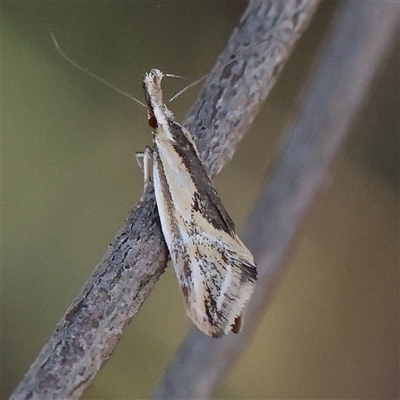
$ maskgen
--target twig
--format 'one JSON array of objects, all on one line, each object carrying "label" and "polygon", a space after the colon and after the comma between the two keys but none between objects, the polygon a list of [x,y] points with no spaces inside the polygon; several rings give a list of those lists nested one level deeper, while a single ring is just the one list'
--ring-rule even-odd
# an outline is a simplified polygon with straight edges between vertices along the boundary
[{"label": "twig", "polygon": [[343,4],[336,17],[334,28],[318,59],[312,80],[305,95],[301,98],[298,118],[286,133],[286,144],[267,185],[251,214],[244,237],[259,266],[259,278],[254,295],[246,312],[244,328],[240,335],[229,335],[218,341],[213,341],[192,328],[178,350],[174,359],[154,394],[154,399],[206,399],[232,366],[248,342],[267,306],[273,298],[285,258],[295,235],[321,187],[328,179],[333,161],[338,157],[351,123],[362,106],[375,75],[389,51],[398,31],[399,16],[397,2],[357,2],[349,0]]},{"label": "twig", "polygon": [[[11,399],[78,399],[92,381],[102,365],[106,362],[122,335],[123,329],[135,315],[165,268],[168,256],[161,232],[153,194],[153,188],[149,186],[117,235],[112,242],[105,256],[57,326],[56,330],[43,348],[23,379],[12,395]],[[192,108],[185,124],[195,136],[205,165],[213,177],[219,172],[226,160],[232,156],[237,143],[249,127],[260,106],[275,81],[278,72],[288,57],[301,33],[306,27],[318,3],[305,1],[273,1],[251,2],[228,44],[218,63],[220,65],[246,49],[270,37],[270,40],[261,44],[245,57],[241,57],[208,79],[198,101]]]}]

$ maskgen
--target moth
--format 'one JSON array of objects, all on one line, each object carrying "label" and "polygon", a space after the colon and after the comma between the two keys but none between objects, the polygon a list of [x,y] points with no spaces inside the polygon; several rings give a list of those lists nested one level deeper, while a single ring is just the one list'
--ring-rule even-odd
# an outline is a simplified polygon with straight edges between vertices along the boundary
[{"label": "moth", "polygon": [[198,149],[190,132],[176,121],[173,114],[164,103],[161,82],[165,75],[159,69],[153,69],[144,75],[143,84],[148,112],[148,122],[153,131],[153,150],[144,151],[144,158],[152,157],[152,172],[157,206],[163,233],[184,299],[187,315],[202,332],[215,338],[221,337],[231,331],[238,334],[241,326],[243,310],[250,299],[257,279],[256,265],[253,256],[235,232],[234,224],[224,207],[200,159]]}]

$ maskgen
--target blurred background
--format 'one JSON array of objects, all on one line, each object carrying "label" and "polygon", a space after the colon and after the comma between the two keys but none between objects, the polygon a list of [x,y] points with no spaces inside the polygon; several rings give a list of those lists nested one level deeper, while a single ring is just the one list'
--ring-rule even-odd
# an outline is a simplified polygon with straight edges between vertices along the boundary
[{"label": "blurred background", "polygon": [[[48,34],[53,31],[62,49],[79,64],[142,100],[141,78],[144,72],[155,67],[193,80],[209,71],[246,6],[247,1],[191,2],[127,1],[123,2],[2,2],[2,260],[2,331],[1,352],[2,378],[1,399],[10,395],[101,258],[129,211],[138,201],[142,188],[142,176],[133,155],[151,142],[146,110],[72,67],[58,54]],[[355,124],[331,179],[319,196],[293,248],[280,289],[241,360],[217,392],[215,398],[398,398],[399,380],[399,164],[399,49],[397,43],[377,79],[370,98]],[[296,109],[295,97],[305,84],[316,53],[329,28],[337,3],[324,1],[253,126],[236,153],[217,180],[216,186],[240,233],[281,145],[280,135]],[[91,399],[131,399],[148,398],[190,324],[172,268],[168,268],[84,398]],[[193,88],[171,104],[178,121],[183,120],[199,89]],[[181,80],[166,80],[164,90],[169,97],[186,85]]]}]

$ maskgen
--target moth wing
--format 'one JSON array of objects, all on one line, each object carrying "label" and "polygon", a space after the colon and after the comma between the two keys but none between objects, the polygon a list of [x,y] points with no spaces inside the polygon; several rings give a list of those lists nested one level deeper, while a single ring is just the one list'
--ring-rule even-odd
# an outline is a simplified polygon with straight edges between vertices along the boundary
[{"label": "moth wing", "polygon": [[185,257],[176,256],[175,266],[176,272],[180,276],[179,280],[183,283],[182,288],[188,315],[202,331],[214,337],[219,337],[231,331],[237,332],[240,327],[240,319],[244,308],[249,300],[254,289],[254,284],[256,280],[256,267],[251,254],[237,236],[233,237],[224,232],[210,235],[207,231],[198,227],[195,235],[191,235],[190,252],[190,274],[185,268]]},{"label": "moth wing", "polygon": [[189,133],[179,123],[169,120],[168,132],[159,126],[154,137],[155,146],[153,172],[156,197],[163,232],[174,266],[175,272],[183,294],[188,315],[199,329],[205,333],[218,338],[232,330],[236,332],[240,324],[240,317],[253,291],[256,278],[256,267],[252,255],[236,234],[232,220],[223,206],[198,156],[198,152],[193,142],[186,137]]},{"label": "moth wing", "polygon": [[[236,234],[234,224],[228,213],[222,203],[212,183],[200,160],[197,147],[188,130],[173,120],[169,127],[175,138],[180,137],[179,146],[174,146],[174,150],[181,156],[182,160],[186,160],[187,166],[191,172],[191,178],[196,189],[192,200],[194,209],[199,211],[208,218],[211,223],[219,229],[222,229],[230,233],[232,236]],[[182,135],[179,135],[180,130],[186,140],[182,140]]]}]

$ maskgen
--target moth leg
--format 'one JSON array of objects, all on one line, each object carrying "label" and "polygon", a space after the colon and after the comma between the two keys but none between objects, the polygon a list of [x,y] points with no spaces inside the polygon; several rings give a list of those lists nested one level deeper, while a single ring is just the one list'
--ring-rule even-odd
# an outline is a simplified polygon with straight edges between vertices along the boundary
[{"label": "moth leg", "polygon": [[144,179],[144,184],[146,187],[148,183],[152,181],[152,172],[153,150],[148,146],[146,146],[143,152],[139,152],[135,154],[135,157],[138,164],[142,170],[143,171]]}]

